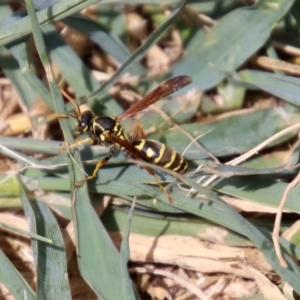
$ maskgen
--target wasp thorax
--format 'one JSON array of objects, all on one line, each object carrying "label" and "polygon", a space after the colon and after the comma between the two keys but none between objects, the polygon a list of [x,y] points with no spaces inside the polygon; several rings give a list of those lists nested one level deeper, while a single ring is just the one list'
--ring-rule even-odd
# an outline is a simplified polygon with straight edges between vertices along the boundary
[{"label": "wasp thorax", "polygon": [[89,131],[92,123],[92,121],[94,118],[94,116],[92,112],[88,110],[84,112],[78,117],[77,125],[74,131],[74,135],[77,136],[85,132]]}]

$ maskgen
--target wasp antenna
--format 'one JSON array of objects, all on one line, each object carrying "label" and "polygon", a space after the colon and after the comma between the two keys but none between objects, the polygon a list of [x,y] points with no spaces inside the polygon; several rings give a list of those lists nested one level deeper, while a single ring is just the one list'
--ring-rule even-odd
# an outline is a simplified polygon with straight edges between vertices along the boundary
[{"label": "wasp antenna", "polygon": [[65,92],[63,88],[60,88],[60,90],[63,96],[70,102],[74,102],[74,100],[66,93],[68,92]]},{"label": "wasp antenna", "polygon": [[82,115],[81,114],[80,106],[74,101],[75,106],[76,105],[78,112],[78,116]]},{"label": "wasp antenna", "polygon": [[[80,106],[78,105],[74,99],[72,99],[62,88],[60,89],[62,94],[67,100],[75,105],[78,111],[78,115],[81,115]],[[68,115],[77,119],[78,119],[78,117],[74,117],[74,115],[68,114]]]},{"label": "wasp antenna", "polygon": [[[80,106],[74,101],[72,99],[71,103],[75,105],[77,109],[78,112],[78,116],[82,115],[81,114]],[[78,117],[70,114],[68,114],[68,115],[77,119],[78,119]]]},{"label": "wasp antenna", "polygon": [[74,115],[70,114],[66,114],[66,115],[75,119],[78,120],[78,117]]}]

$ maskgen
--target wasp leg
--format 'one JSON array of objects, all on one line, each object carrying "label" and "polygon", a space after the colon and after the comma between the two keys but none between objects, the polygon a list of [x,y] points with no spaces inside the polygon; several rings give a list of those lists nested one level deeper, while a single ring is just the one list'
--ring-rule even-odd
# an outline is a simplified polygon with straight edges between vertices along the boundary
[{"label": "wasp leg", "polygon": [[109,155],[101,160],[102,161],[98,162],[92,174],[84,179],[74,183],[74,186],[78,187],[79,186],[83,184],[83,183],[93,179],[96,178],[99,171],[101,167],[107,163],[112,156],[115,151],[115,147],[111,146],[110,148]]},{"label": "wasp leg", "polygon": [[149,174],[153,176],[156,183],[164,193],[166,196],[169,202],[169,203],[173,203],[174,202],[173,199],[169,193],[165,188],[160,182],[155,173],[152,169],[145,166],[142,166]]},{"label": "wasp leg", "polygon": [[65,147],[63,147],[59,149],[60,152],[64,151],[68,151],[67,150],[78,146],[82,144],[88,143],[89,142],[90,144],[94,144],[94,140],[91,138],[86,138],[88,139],[79,140],[81,141],[76,141],[75,143]]},{"label": "wasp leg", "polygon": [[135,125],[135,127],[131,138],[131,142],[132,142],[138,138],[140,138],[145,139],[146,137],[146,136],[143,129],[142,125],[138,120]]},{"label": "wasp leg", "polygon": [[[169,193],[162,185],[157,177],[155,173],[152,169],[145,166],[141,165],[149,174],[153,176],[156,183],[164,193],[170,203],[173,203],[173,199]],[[142,126],[140,122],[137,122],[135,126],[133,134],[131,138],[131,143],[138,138],[146,139],[146,137]]]}]

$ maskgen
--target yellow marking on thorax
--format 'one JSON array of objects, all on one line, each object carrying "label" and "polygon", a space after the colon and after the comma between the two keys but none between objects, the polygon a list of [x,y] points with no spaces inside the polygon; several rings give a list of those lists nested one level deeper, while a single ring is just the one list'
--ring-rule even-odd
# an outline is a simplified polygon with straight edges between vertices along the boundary
[{"label": "yellow marking on thorax", "polygon": [[121,130],[119,132],[118,137],[123,140],[127,140],[127,137],[123,129],[121,127]]},{"label": "yellow marking on thorax", "polygon": [[122,128],[119,123],[116,123],[113,129],[113,131],[119,133],[117,132],[122,131]]},{"label": "yellow marking on thorax", "polygon": [[91,128],[98,128],[96,127],[100,128],[101,131],[105,131],[103,130],[105,129],[96,122],[95,123],[95,119],[94,118],[92,124]]}]

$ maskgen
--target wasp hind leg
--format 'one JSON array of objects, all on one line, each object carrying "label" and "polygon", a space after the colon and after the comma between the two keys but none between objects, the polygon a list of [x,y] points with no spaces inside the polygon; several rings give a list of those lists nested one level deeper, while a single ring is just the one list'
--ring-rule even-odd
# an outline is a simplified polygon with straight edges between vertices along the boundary
[{"label": "wasp hind leg", "polygon": [[[170,194],[166,189],[161,183],[155,173],[151,168],[147,167],[146,167],[141,164],[141,168],[142,167],[151,175],[152,175],[156,183],[166,196],[169,202],[169,203],[173,203],[173,199]],[[146,139],[146,135],[145,134],[141,123],[139,122],[137,122],[134,129],[133,134],[131,138],[131,144],[132,142],[139,138]]]},{"label": "wasp hind leg", "polygon": [[173,203],[174,202],[172,197],[165,187],[163,186],[162,185],[156,175],[154,174],[153,176],[155,180],[156,183],[164,193],[166,196],[169,202],[169,203]]},{"label": "wasp hind leg", "polygon": [[146,137],[146,136],[143,129],[142,125],[138,120],[135,125],[135,127],[131,138],[131,142],[132,142],[138,138],[140,138],[145,139]]},{"label": "wasp hind leg", "polygon": [[165,187],[162,185],[155,173],[152,169],[145,166],[141,166],[151,175],[152,175],[156,183],[162,191],[163,191],[167,198],[169,202],[169,203],[173,203],[174,202],[172,197]]}]

